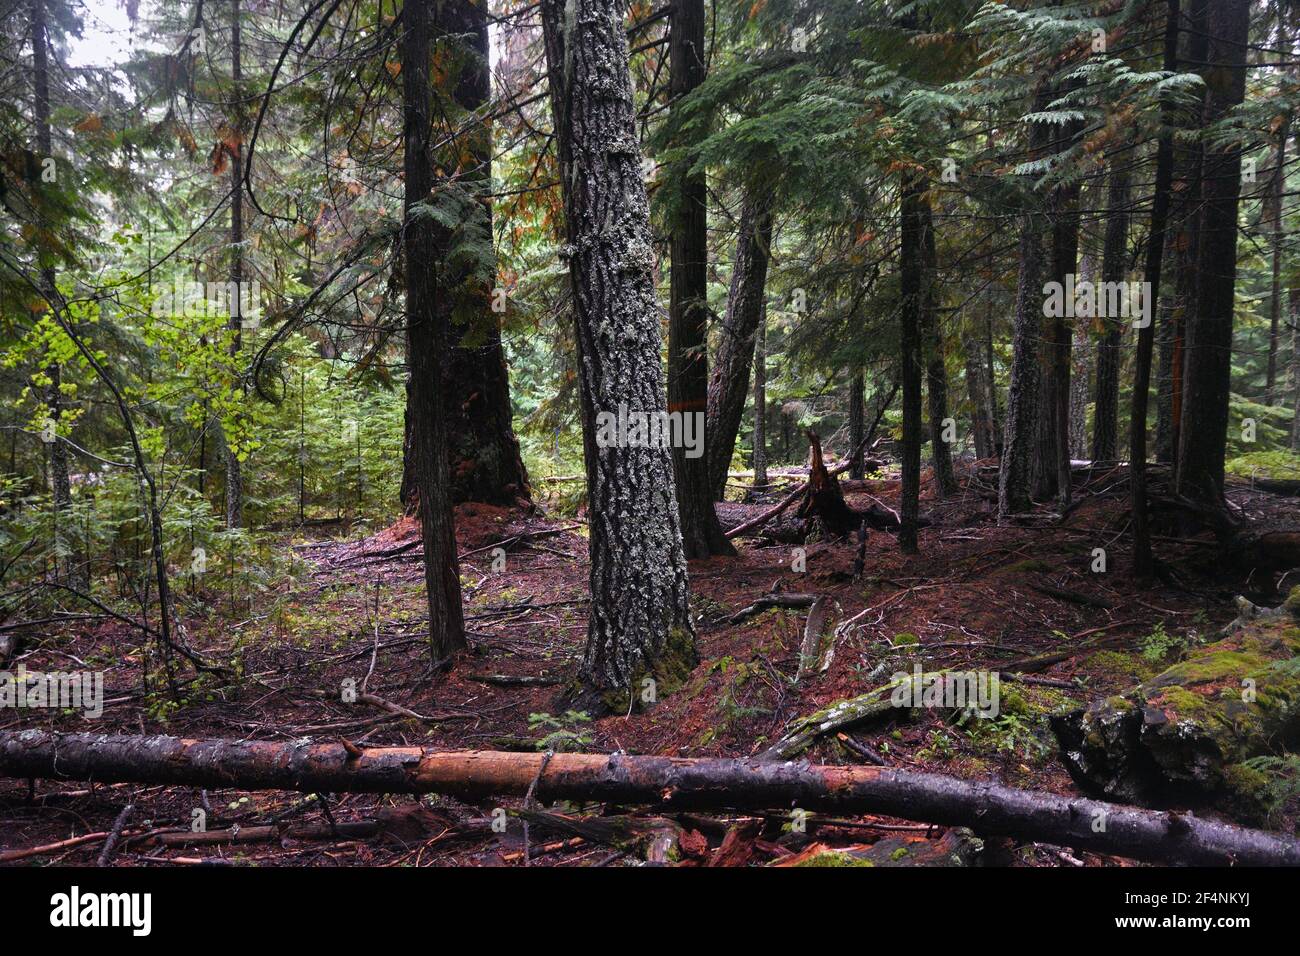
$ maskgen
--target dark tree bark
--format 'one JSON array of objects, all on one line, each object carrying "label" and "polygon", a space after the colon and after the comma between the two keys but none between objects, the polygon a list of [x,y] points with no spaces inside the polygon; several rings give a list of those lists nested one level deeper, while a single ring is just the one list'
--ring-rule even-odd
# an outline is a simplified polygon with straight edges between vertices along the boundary
[{"label": "dark tree bark", "polygon": [[[707,302],[707,188],[703,172],[689,172],[690,159],[684,160],[672,174],[680,179],[680,195],[674,207],[670,247],[671,265],[668,347],[668,411],[705,420],[709,409],[708,394],[707,332],[709,312]],[[709,454],[710,430],[705,428],[705,454],[697,456],[681,443],[673,443],[672,456],[680,519],[686,557],[693,558],[736,554],[717,520],[713,499],[719,488],[715,463],[720,454]],[[669,51],[671,99],[675,102],[690,94],[706,77],[705,8],[703,0],[678,0],[672,8]],[[688,145],[683,137],[678,137],[677,146]]]},{"label": "dark tree bark", "polygon": [[[230,279],[234,291],[228,327],[231,337],[230,354],[236,361],[242,345],[242,321],[239,304],[243,299],[243,198],[242,123],[240,119],[244,108],[240,91],[242,80],[240,0],[232,0],[231,15],[231,71],[233,95],[227,118],[232,131],[229,149],[230,167],[230,242],[231,252]],[[225,445],[226,483],[226,521],[228,529],[243,527],[243,502],[244,496],[242,466],[236,447],[227,438]]]},{"label": "dark tree bark", "polygon": [[432,200],[435,182],[430,140],[432,135],[430,74],[431,46],[430,3],[416,0],[403,8],[404,33],[401,45],[404,116],[405,221],[403,226],[408,370],[408,403],[411,419],[411,453],[423,543],[431,655],[436,666],[444,666],[454,653],[466,646],[458,560],[448,479],[448,460],[442,370],[449,344],[448,315],[439,305],[450,294],[442,285],[442,264],[437,257],[442,246],[438,232],[442,227],[417,207]]},{"label": "dark tree bark", "polygon": [[[1221,501],[1229,407],[1241,152],[1238,144],[1205,146],[1202,177],[1203,196],[1196,310],[1188,323],[1183,418],[1178,457],[1177,489],[1182,496],[1207,505]],[[1205,123],[1213,123],[1244,99],[1247,37],[1250,5],[1248,0],[1220,0],[1210,4],[1207,17],[1209,42]]]},{"label": "dark tree bark", "polygon": [[863,441],[866,426],[865,421],[865,383],[863,374],[859,372],[853,376],[849,386],[848,402],[849,414],[849,446],[851,451],[849,475],[851,479],[861,480],[865,474],[863,465],[864,457]]},{"label": "dark tree bark", "polygon": [[765,197],[747,196],[742,209],[727,303],[708,391],[708,418],[705,447],[710,487],[716,500],[723,501],[727,474],[745,406],[754,354],[755,334],[764,310],[765,288],[772,231],[771,213]]},{"label": "dark tree bark", "polygon": [[[444,395],[450,470],[452,502],[477,501],[508,505],[530,497],[527,475],[513,428],[508,373],[502,344],[499,314],[493,311],[492,277],[487,281],[467,282],[463,294],[468,300],[467,319],[450,316],[451,350],[444,372]],[[491,99],[491,89],[486,0],[447,0],[434,6],[434,25],[448,51],[443,61],[460,65],[450,93],[459,115],[485,111]],[[482,197],[475,210],[483,216],[482,228],[486,241],[492,242],[491,173],[493,143],[490,123],[481,123],[463,139],[457,138],[452,148],[466,147],[472,168],[463,169],[462,181]],[[458,157],[447,156],[447,168],[456,168]]]},{"label": "dark tree bark", "polygon": [[[1069,456],[1069,406],[1072,340],[1071,320],[1063,312],[1049,321],[1040,346],[1041,369],[1043,373],[1037,431],[1039,445],[1034,462],[1036,495],[1044,500],[1055,496],[1062,509],[1068,505],[1071,496]],[[1078,186],[1057,186],[1048,204],[1051,229],[1050,279],[1066,287],[1069,275],[1076,273],[1078,257]],[[1053,145],[1053,152],[1064,152],[1077,134],[1078,126],[1071,123]]]},{"label": "dark tree bark", "polygon": [[[1177,270],[1168,318],[1168,382],[1161,381],[1161,397],[1167,393],[1168,408],[1158,414],[1157,459],[1173,465],[1172,472],[1176,478],[1178,451],[1182,428],[1186,351],[1186,331],[1189,320],[1196,310],[1197,272],[1200,244],[1203,148],[1199,139],[1195,139],[1184,148],[1174,144],[1175,168],[1171,205],[1173,220],[1177,225],[1169,255]],[[1204,72],[1208,55],[1207,0],[1190,0],[1187,7],[1181,58],[1189,66]],[[1203,108],[1193,122],[1194,128],[1201,126]],[[1163,418],[1165,431],[1159,430]]]},{"label": "dark tree bark", "polygon": [[965,362],[965,373],[967,392],[972,408],[972,431],[977,459],[983,460],[992,457],[996,452],[996,442],[993,424],[994,420],[991,405],[991,384],[987,380],[986,370],[981,353],[981,345],[968,326],[962,329],[962,346]]},{"label": "dark tree bark", "polygon": [[[1130,475],[1134,573],[1140,577],[1148,577],[1153,570],[1146,489],[1147,429],[1151,369],[1155,332],[1153,320],[1139,329],[1135,364],[1133,394],[1130,422]],[[1157,147],[1154,190],[1144,274],[1149,291],[1148,302],[1158,302],[1169,206],[1173,159],[1171,134],[1165,131],[1160,134]],[[1163,57],[1163,69],[1171,72],[1176,69],[1178,60],[1177,41],[1180,0],[1167,0],[1167,10]]]},{"label": "dark tree bark", "polygon": [[921,332],[926,359],[926,382],[932,457],[936,493],[942,498],[955,494],[958,488],[953,469],[951,445],[943,439],[944,423],[948,416],[948,388],[943,339],[938,320],[938,292],[936,283],[937,257],[932,211],[928,201],[923,206],[924,227],[922,251],[923,261]]},{"label": "dark tree bark", "polygon": [[925,308],[925,246],[929,216],[924,182],[917,174],[908,174],[901,187],[901,233],[899,259],[901,298],[901,352],[900,359],[903,400],[903,434],[902,438],[899,548],[906,553],[918,553],[920,454],[922,439],[922,314]]},{"label": "dark tree bark", "polygon": [[564,254],[569,264],[575,321],[589,509],[591,606],[581,680],[605,705],[628,709],[630,693],[641,693],[647,676],[661,682],[679,679],[696,660],[685,559],[669,450],[655,443],[597,442],[598,416],[618,415],[619,409],[665,415],[660,343],[652,270],[653,256],[621,5],[613,0],[543,0],[541,7],[567,232]]},{"label": "dark tree bark", "polygon": [[1289,290],[1290,321],[1292,329],[1292,352],[1291,375],[1292,398],[1294,410],[1290,440],[1291,451],[1300,451],[1300,287],[1294,287]]},{"label": "dark tree bark", "polygon": [[[1269,208],[1271,251],[1270,326],[1266,373],[1265,404],[1272,405],[1278,401],[1278,357],[1279,353],[1283,287],[1282,270],[1284,227],[1283,220],[1283,200],[1285,189],[1286,144],[1289,133],[1289,118],[1279,130],[1279,145],[1276,155],[1276,168],[1270,184]],[[1289,42],[1283,29],[1280,48],[1289,50]]]},{"label": "dark tree bark", "polygon": [[[1036,451],[1036,426],[1040,418],[1043,386],[1040,373],[1040,338],[1044,320],[1042,304],[1043,241],[1044,216],[1038,195],[1030,195],[1021,214],[1019,246],[1019,270],[1015,305],[1012,360],[999,480],[999,517],[1003,518],[1032,509],[1033,470]],[[1043,123],[1032,123],[1029,130],[1028,156],[1032,159],[1041,157],[1048,136]],[[1035,110],[1042,110],[1049,100],[1046,88],[1041,88],[1035,97]]]},{"label": "dark tree bark", "polygon": [[[1094,423],[1092,458],[1096,461],[1112,461],[1117,459],[1118,436],[1119,380],[1124,319],[1119,316],[1107,316],[1102,319],[1104,333],[1097,346],[1094,400]],[[1124,281],[1129,223],[1129,176],[1126,169],[1116,168],[1110,175],[1101,275],[1102,283],[1118,283]]]},{"label": "dark tree bark", "polygon": [[766,424],[766,328],[767,308],[765,298],[761,308],[755,336],[754,383],[754,427],[752,437],[752,465],[754,472],[753,484],[756,489],[767,485]]}]

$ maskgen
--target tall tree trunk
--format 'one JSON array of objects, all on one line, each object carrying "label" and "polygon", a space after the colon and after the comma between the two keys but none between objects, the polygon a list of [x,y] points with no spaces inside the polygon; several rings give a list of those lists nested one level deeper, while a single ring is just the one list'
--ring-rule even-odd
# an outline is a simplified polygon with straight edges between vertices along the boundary
[{"label": "tall tree trunk", "polygon": [[1093,376],[1094,354],[1093,342],[1086,327],[1081,323],[1076,323],[1073,335],[1069,411],[1069,454],[1071,458],[1086,459],[1089,454],[1087,426],[1087,411],[1089,403],[1089,386]]},{"label": "tall tree trunk", "polygon": [[753,488],[761,488],[767,484],[766,423],[766,324],[767,312],[766,299],[764,298],[761,308],[755,336],[754,381],[754,425],[751,444],[752,466],[754,473]]},{"label": "tall tree trunk", "polygon": [[861,480],[865,476],[864,465],[864,451],[861,447],[865,434],[865,382],[863,373],[859,371],[853,377],[849,384],[848,404],[850,463],[849,475],[851,479]]},{"label": "tall tree trunk", "polygon": [[[51,439],[46,442],[47,464],[54,508],[53,516],[55,540],[61,540],[75,532],[71,515],[72,499],[67,446],[57,431],[62,415],[62,370],[59,363],[53,362],[43,370],[48,381],[44,389],[43,398],[49,420],[53,423],[49,431]],[[46,0],[33,0],[30,25],[33,50],[33,116],[35,124],[36,150],[40,159],[52,159],[53,152],[50,119],[47,16]],[[73,547],[61,566],[56,566],[56,574],[75,587],[88,588],[88,576],[81,571],[81,548]],[[42,293],[53,302],[57,286],[56,273],[47,256],[41,252],[39,282]]]},{"label": "tall tree trunk", "polygon": [[[502,343],[499,313],[493,311],[495,275],[466,278],[461,295],[467,307],[450,316],[450,354],[444,370],[444,407],[446,416],[452,502],[479,501],[508,505],[530,497],[528,478],[513,429],[508,373]],[[459,66],[444,76],[457,118],[485,111],[492,98],[486,0],[446,0],[433,6],[434,26],[447,50],[441,61]],[[491,201],[492,124],[484,121],[450,147],[464,152],[439,158],[447,168],[461,167],[462,181],[479,196],[474,211],[482,216],[482,241],[493,242]]]},{"label": "tall tree trunk", "polygon": [[[1094,398],[1094,422],[1092,459],[1096,461],[1116,461],[1118,450],[1118,411],[1122,337],[1125,319],[1120,316],[1103,316],[1101,322],[1104,332],[1098,343]],[[1129,223],[1129,174],[1125,168],[1116,168],[1111,172],[1108,189],[1107,216],[1103,249],[1101,277],[1103,283],[1118,283],[1125,280]]]},{"label": "tall tree trunk", "polygon": [[1290,319],[1292,330],[1292,355],[1291,374],[1292,396],[1294,410],[1290,440],[1291,451],[1300,451],[1300,286],[1293,286],[1289,292]]},{"label": "tall tree trunk", "polygon": [[[242,82],[240,0],[231,0],[231,73],[233,94],[226,121],[231,128],[230,147],[230,244],[231,250],[230,279],[233,290],[228,326],[231,337],[229,349],[232,360],[237,361],[242,342],[242,320],[239,305],[243,298],[243,269],[242,124],[240,120],[244,107],[240,91]],[[242,465],[236,444],[227,437],[225,445],[226,483],[226,521],[228,529],[243,527],[243,486]]]},{"label": "tall tree trunk", "polygon": [[403,8],[404,30],[401,46],[404,116],[405,221],[403,225],[408,369],[408,402],[412,426],[412,454],[423,543],[431,655],[435,666],[444,666],[455,652],[466,646],[457,554],[448,479],[448,462],[442,370],[449,343],[448,316],[440,305],[451,291],[441,287],[442,265],[437,258],[440,245],[439,229],[445,228],[415,207],[431,202],[435,183],[430,140],[432,135],[430,74],[431,44],[430,2],[415,0]]},{"label": "tall tree trunk", "polygon": [[926,201],[923,205],[924,228],[922,249],[923,263],[921,326],[922,346],[927,356],[926,367],[926,381],[933,468],[936,493],[941,499],[955,494],[958,488],[953,469],[951,445],[944,439],[945,422],[948,418],[948,388],[943,338],[938,322],[937,255],[931,205]]},{"label": "tall tree trunk", "polygon": [[[1283,312],[1282,299],[1283,290],[1282,275],[1283,239],[1283,198],[1285,190],[1285,179],[1286,143],[1289,133],[1289,118],[1279,130],[1279,145],[1276,156],[1276,170],[1272,178],[1269,214],[1271,222],[1271,261],[1270,328],[1266,373],[1265,404],[1274,405],[1278,399],[1278,360],[1281,320]],[[1289,42],[1283,29],[1280,48],[1289,49]]]},{"label": "tall tree trunk", "polygon": [[581,680],[596,702],[627,710],[630,696],[678,680],[697,659],[690,615],[687,573],[669,451],[658,443],[610,440],[609,420],[623,409],[655,415],[665,414],[648,208],[641,170],[622,4],[616,0],[542,0],[542,17],[568,240],[564,250],[569,265],[575,322],[589,510],[591,604]]},{"label": "tall tree trunk", "polygon": [[922,314],[925,309],[925,249],[928,207],[924,181],[918,174],[908,174],[901,187],[901,232],[899,260],[901,296],[901,375],[903,398],[903,415],[899,547],[905,553],[918,553],[918,533],[922,415]]},{"label": "tall tree trunk", "polygon": [[[707,189],[704,172],[690,172],[691,159],[682,160],[673,174],[681,180],[680,196],[675,204],[670,245],[671,267],[668,346],[668,411],[696,418],[703,424],[708,410],[707,328],[709,312],[707,302]],[[672,455],[680,519],[686,556],[692,558],[736,554],[722,530],[712,501],[718,488],[715,457],[712,469],[707,448],[710,432],[705,426],[702,437],[706,447],[703,455],[681,442],[673,442]],[[669,51],[671,100],[675,103],[688,95],[706,78],[705,9],[703,0],[678,0],[672,8]],[[690,145],[687,139],[680,136],[676,146]]]},{"label": "tall tree trunk", "polygon": [[741,213],[728,298],[708,391],[708,418],[705,449],[709,473],[709,484],[717,501],[723,500],[727,474],[744,410],[754,352],[755,332],[763,312],[772,229],[771,213],[765,197],[746,196]]},{"label": "tall tree trunk", "polygon": [[996,454],[996,445],[991,404],[991,391],[981,353],[981,346],[967,323],[963,326],[961,338],[965,362],[965,373],[967,392],[972,408],[972,430],[976,457],[981,460],[987,459]]},{"label": "tall tree trunk", "polygon": [[[1163,450],[1176,480],[1178,453],[1182,431],[1186,361],[1186,329],[1191,316],[1196,312],[1197,270],[1200,249],[1203,147],[1199,138],[1195,138],[1181,154],[1175,145],[1177,187],[1174,191],[1177,201],[1173,208],[1178,231],[1174,238],[1171,256],[1178,270],[1170,309],[1169,352],[1169,397],[1167,447],[1157,447],[1158,456]],[[1208,55],[1207,12],[1208,0],[1189,0],[1182,58],[1189,66],[1204,72]],[[1199,97],[1202,106],[1193,121],[1193,129],[1202,126],[1204,93],[1200,92]]]},{"label": "tall tree trunk", "polygon": [[[1196,310],[1188,324],[1183,423],[1180,439],[1177,487],[1180,494],[1204,504],[1218,504],[1222,497],[1229,407],[1237,237],[1237,217],[1240,186],[1240,149],[1239,145],[1206,145],[1202,167],[1203,196]],[[1217,0],[1209,5],[1208,20],[1209,45],[1206,105],[1206,125],[1215,122],[1244,99],[1246,53],[1250,0]]]},{"label": "tall tree trunk", "polygon": [[[1139,329],[1130,424],[1130,471],[1132,528],[1134,540],[1134,573],[1140,577],[1147,577],[1153,569],[1146,488],[1147,428],[1151,369],[1155,332],[1153,315],[1151,321]],[[1158,302],[1169,206],[1173,159],[1171,133],[1162,130],[1158,140],[1153,201],[1143,277],[1149,291],[1147,301],[1153,305]],[[1163,55],[1163,68],[1170,73],[1176,69],[1178,61],[1177,39],[1180,0],[1167,0],[1166,26]]]},{"label": "tall tree trunk", "polygon": [[[1020,217],[1019,266],[1015,307],[1011,369],[999,480],[999,519],[1031,510],[1035,454],[1037,450],[1036,426],[1042,417],[1043,383],[1041,379],[1040,344],[1044,322],[1042,303],[1042,279],[1044,251],[1042,237],[1044,218],[1039,195],[1030,194]],[[1028,159],[1040,159],[1048,138],[1045,123],[1030,123],[1028,135]],[[1045,82],[1035,95],[1034,110],[1040,113],[1050,100]]]},{"label": "tall tree trunk", "polygon": [[[1056,497],[1061,509],[1070,502],[1069,419],[1072,337],[1071,319],[1063,311],[1050,321],[1041,349],[1044,373],[1038,430],[1040,444],[1036,458],[1037,494],[1043,498]],[[1077,186],[1057,186],[1050,202],[1051,236],[1051,279],[1065,287],[1070,276],[1077,273],[1079,215]],[[1055,152],[1064,152],[1077,133],[1077,125],[1070,124],[1053,147]]]}]

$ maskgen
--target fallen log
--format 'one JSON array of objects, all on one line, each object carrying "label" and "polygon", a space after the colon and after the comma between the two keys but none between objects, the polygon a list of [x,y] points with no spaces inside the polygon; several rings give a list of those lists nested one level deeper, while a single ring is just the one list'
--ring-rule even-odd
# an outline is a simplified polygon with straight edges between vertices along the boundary
[{"label": "fallen log", "polygon": [[1252,482],[1256,489],[1280,496],[1300,496],[1300,480],[1257,478]]},{"label": "fallen log", "polygon": [[252,790],[279,789],[311,792],[439,793],[467,799],[534,793],[540,801],[573,800],[652,805],[675,810],[743,808],[798,808],[814,811],[881,814],[946,825],[969,826],[981,835],[1013,836],[1136,859],[1206,865],[1300,865],[1300,840],[1202,819],[1012,788],[987,781],[972,781],[882,767],[818,766],[795,762],[557,753],[549,755],[480,751],[449,752],[415,747],[364,748],[354,757],[342,743],[199,740],[160,736],[69,734],[27,730],[0,733],[0,776],[90,780]]}]

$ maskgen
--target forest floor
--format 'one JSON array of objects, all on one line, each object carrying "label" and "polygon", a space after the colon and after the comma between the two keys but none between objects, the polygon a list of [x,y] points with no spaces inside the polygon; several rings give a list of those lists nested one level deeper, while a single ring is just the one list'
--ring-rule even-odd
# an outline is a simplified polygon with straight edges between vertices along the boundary
[{"label": "forest floor", "polygon": [[[40,635],[19,656],[29,671],[104,668],[106,708],[97,721],[60,713],[0,717],[0,731],[26,727],[280,740],[309,736],[376,745],[535,750],[556,743],[593,752],[745,757],[776,740],[791,720],[870,689],[913,667],[987,669],[1035,654],[1079,650],[1083,639],[1106,637],[1103,647],[1071,656],[1035,674],[1036,683],[1003,683],[1001,717],[956,725],[934,709],[850,732],[889,765],[1064,794],[1076,794],[1045,718],[1058,708],[1120,691],[1151,675],[1235,617],[1232,598],[1250,587],[1218,564],[1211,538],[1156,543],[1171,572],[1152,589],[1131,579],[1125,483],[1113,473],[1093,473],[1066,517],[1039,511],[1024,525],[997,526],[989,482],[967,463],[960,494],[941,502],[925,482],[919,556],[902,555],[891,533],[871,531],[862,578],[854,581],[855,541],[809,543],[804,572],[794,571],[793,545],[741,538],[738,556],[690,563],[700,662],[685,684],[643,711],[591,720],[567,711],[559,696],[580,662],[586,632],[587,546],[581,521],[473,504],[458,508],[457,525],[471,649],[449,674],[429,674],[419,534],[409,519],[364,538],[285,536],[306,567],[292,582],[256,597],[249,615],[191,615],[185,621],[189,645],[212,661],[238,662],[241,678],[224,684],[209,676],[188,687],[179,707],[160,691],[141,692],[139,635],[117,620]],[[330,798],[327,817],[317,802],[289,792],[201,792],[182,787],[116,785],[0,780],[0,854],[109,830],[126,802],[136,806],[127,834],[189,829],[195,808],[205,808],[208,831],[286,821],[397,819],[377,838],[280,839],[236,844],[159,846],[147,839],[127,840],[116,856],[116,865],[205,863],[317,865],[522,865],[524,836],[516,821],[499,834],[486,824],[494,803],[469,806],[450,799],[346,794]],[[688,863],[785,863],[813,834],[738,815],[694,823],[705,838]],[[807,611],[772,609],[733,625],[725,617],[775,589],[829,596],[832,624],[859,617],[837,644],[828,670],[796,678]],[[816,826],[815,839],[830,844],[894,841],[947,850],[943,829],[869,816]],[[627,864],[637,854],[534,826],[529,849],[536,865]],[[1000,846],[1001,863],[1036,866],[1117,865],[1126,861],[1040,844]],[[1229,498],[1250,518],[1266,523],[1294,511],[1294,502],[1234,485]],[[897,507],[898,482],[886,480],[848,483],[849,504]],[[102,839],[28,858],[24,863],[94,863]],[[832,736],[807,754],[818,763],[862,760]],[[341,698],[346,683],[419,717]],[[762,510],[758,504],[724,506],[725,526]],[[1105,548],[1108,570],[1094,573],[1095,548]],[[512,678],[547,679],[539,687]]]}]

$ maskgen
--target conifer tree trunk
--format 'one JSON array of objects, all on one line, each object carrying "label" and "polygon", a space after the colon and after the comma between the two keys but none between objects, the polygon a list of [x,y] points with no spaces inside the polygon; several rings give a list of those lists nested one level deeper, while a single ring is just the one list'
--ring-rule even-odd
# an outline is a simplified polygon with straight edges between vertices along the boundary
[{"label": "conifer tree trunk", "polygon": [[[670,248],[671,266],[668,343],[668,411],[706,420],[708,411],[707,333],[709,312],[707,302],[707,188],[703,172],[689,172],[689,161],[683,161],[671,174],[681,179],[680,197],[674,206]],[[736,554],[722,531],[712,502],[717,491],[716,462],[710,468],[709,431],[706,426],[704,455],[686,447],[684,442],[673,443],[672,456],[680,518],[686,556],[692,558]],[[706,78],[705,13],[703,0],[681,0],[672,7],[669,50],[671,99],[676,102],[691,92]]]},{"label": "conifer tree trunk", "polygon": [[[1206,145],[1202,166],[1203,197],[1196,309],[1188,324],[1183,419],[1178,456],[1178,493],[1200,503],[1217,505],[1222,497],[1229,405],[1241,159],[1238,145]],[[1209,40],[1206,105],[1206,125],[1213,123],[1244,99],[1246,54],[1250,0],[1218,0],[1210,4],[1207,17]]]},{"label": "conifer tree trunk", "polygon": [[408,363],[408,404],[411,420],[411,452],[423,543],[431,657],[435,666],[444,667],[454,653],[466,646],[457,554],[448,479],[448,462],[442,368],[449,348],[448,316],[439,303],[447,298],[450,290],[440,288],[439,223],[416,207],[430,201],[435,180],[430,140],[432,134],[430,74],[431,46],[430,0],[410,0],[403,10],[404,33],[401,45],[404,122],[405,221],[403,226],[406,291],[406,328]]},{"label": "conifer tree trunk", "polygon": [[[36,151],[41,161],[53,156],[53,139],[49,130],[49,65],[47,48],[49,40],[45,23],[45,0],[31,0],[31,64],[32,114],[36,127]],[[72,523],[73,487],[68,472],[68,448],[57,434],[53,434],[52,441],[45,442],[45,464],[49,471],[49,485],[55,505],[55,538],[61,538]],[[50,420],[57,425],[62,415],[62,369],[57,361],[45,366],[45,378],[49,378],[42,395]],[[56,287],[55,269],[42,256],[39,283],[44,294],[52,300]],[[86,581],[77,581],[78,558],[75,553],[56,572],[75,586]]]},{"label": "conifer tree trunk", "polygon": [[[1278,362],[1282,308],[1283,206],[1285,183],[1286,142],[1289,134],[1289,121],[1283,124],[1279,132],[1279,145],[1276,155],[1276,170],[1272,178],[1269,208],[1271,249],[1270,327],[1266,372],[1265,404],[1272,405],[1277,402],[1278,380]],[[1288,49],[1290,44],[1283,29],[1280,48]]]},{"label": "conifer tree trunk", "polygon": [[[1160,382],[1162,401],[1167,392],[1168,409],[1158,414],[1157,459],[1170,464],[1175,478],[1182,424],[1186,355],[1186,327],[1196,308],[1197,266],[1199,255],[1203,149],[1199,139],[1194,139],[1184,148],[1174,143],[1174,182],[1171,200],[1172,217],[1178,231],[1171,236],[1173,249],[1167,254],[1177,269],[1168,317],[1168,382]],[[1207,0],[1190,0],[1187,6],[1186,25],[1181,34],[1183,43],[1179,57],[1189,67],[1204,72],[1208,53]],[[1198,129],[1203,118],[1203,107],[1192,122]],[[1202,107],[1204,96],[1202,91],[1199,95]],[[1158,430],[1163,419],[1164,431]]]},{"label": "conifer tree trunk", "polygon": [[923,261],[921,332],[926,356],[926,384],[932,456],[936,494],[942,498],[955,494],[958,488],[953,469],[951,445],[944,439],[945,422],[948,418],[948,386],[943,341],[938,321],[938,292],[936,283],[937,259],[932,210],[927,200],[921,210],[924,222],[922,251]]},{"label": "conifer tree trunk", "polygon": [[[33,51],[33,113],[36,137],[35,147],[40,161],[53,156],[50,114],[47,17],[46,0],[32,0],[30,28]],[[54,508],[54,533],[56,540],[75,532],[71,515],[72,499],[67,448],[62,438],[54,433],[46,444],[46,459]],[[55,362],[45,367],[44,372],[48,380],[42,395],[50,422],[59,424],[62,413],[62,370],[59,363]],[[89,584],[88,576],[81,571],[81,549],[76,547],[56,572],[74,587],[87,588]],[[42,255],[38,282],[53,308],[57,279],[54,269]]]},{"label": "conifer tree trunk", "polygon": [[863,374],[859,371],[852,379],[849,385],[848,405],[849,431],[849,445],[851,457],[849,475],[851,479],[861,480],[864,476],[864,451],[861,447],[865,434],[865,383]]},{"label": "conifer tree trunk", "polygon": [[968,325],[963,327],[961,337],[965,363],[965,375],[967,391],[972,408],[972,432],[977,459],[984,460],[995,455],[995,444],[993,428],[993,414],[990,403],[991,397],[984,371],[980,345]]},{"label": "conifer tree trunk", "polygon": [[[1094,423],[1092,458],[1096,461],[1112,461],[1117,458],[1118,428],[1119,379],[1124,318],[1117,316],[1104,316],[1102,322],[1105,332],[1097,346],[1097,355],[1094,400]],[[1129,221],[1129,176],[1127,170],[1118,168],[1111,172],[1108,189],[1107,216],[1103,252],[1101,276],[1103,283],[1124,281]]]},{"label": "conifer tree trunk", "polygon": [[766,326],[767,310],[766,299],[763,300],[755,336],[754,383],[754,426],[751,444],[752,467],[754,471],[753,487],[760,488],[767,484],[766,425]]},{"label": "conifer tree trunk", "polygon": [[[1020,216],[1019,261],[1014,317],[1012,356],[999,478],[999,519],[1031,510],[1035,457],[1038,452],[1036,430],[1040,419],[1043,385],[1041,380],[1040,343],[1044,321],[1042,304],[1043,240],[1044,215],[1039,197],[1031,194]],[[1030,159],[1040,158],[1047,141],[1047,132],[1043,123],[1030,123],[1028,135],[1028,155]],[[1035,112],[1044,109],[1049,101],[1045,84],[1035,95]]]},{"label": "conifer tree trunk", "polygon": [[1293,286],[1289,291],[1289,308],[1292,331],[1292,352],[1291,375],[1292,397],[1294,409],[1290,440],[1291,451],[1300,451],[1300,286]]},{"label": "conifer tree trunk", "polygon": [[[233,95],[226,122],[231,126],[230,169],[230,242],[231,252],[230,279],[233,290],[228,326],[231,336],[230,353],[236,361],[242,346],[242,321],[239,305],[243,298],[243,202],[242,189],[243,171],[240,115],[244,108],[239,94],[242,81],[240,0],[231,0],[231,71]],[[226,484],[226,521],[228,529],[243,527],[243,486],[242,465],[235,447],[228,439],[225,443]]]},{"label": "conifer tree trunk", "polygon": [[918,553],[918,536],[923,364],[921,343],[925,290],[925,249],[927,224],[925,186],[919,174],[909,174],[901,186],[899,263],[901,300],[901,372],[903,412],[899,546],[904,553]]},{"label": "conifer tree trunk", "polygon": [[747,196],[742,208],[728,298],[708,391],[708,417],[705,448],[710,484],[715,500],[723,501],[727,473],[734,450],[748,392],[750,370],[754,355],[755,333],[763,313],[767,271],[772,231],[771,212],[764,198]]},{"label": "conifer tree trunk", "polygon": [[[1135,366],[1129,442],[1132,528],[1133,538],[1133,571],[1139,577],[1147,577],[1153,570],[1146,485],[1147,429],[1151,369],[1155,337],[1154,314],[1151,321],[1139,328]],[[1149,289],[1147,300],[1153,307],[1159,298],[1173,167],[1172,135],[1164,130],[1158,139],[1153,200],[1147,244],[1144,277]],[[1166,25],[1162,67],[1171,73],[1177,66],[1178,56],[1177,43],[1180,0],[1167,0]]]},{"label": "conifer tree trunk", "polygon": [[[1069,405],[1072,339],[1071,320],[1062,312],[1048,321],[1040,346],[1042,381],[1037,432],[1039,445],[1035,458],[1035,494],[1042,499],[1057,497],[1059,507],[1064,508],[1070,501],[1069,432]],[[1051,228],[1050,279],[1068,288],[1068,277],[1076,273],[1078,256],[1078,186],[1058,186],[1049,203]],[[1072,123],[1054,145],[1054,152],[1063,152],[1078,131]]]},{"label": "conifer tree trunk", "polygon": [[571,280],[587,478],[591,604],[581,678],[595,705],[628,709],[631,695],[645,702],[647,689],[661,694],[696,662],[685,559],[669,450],[653,441],[635,443],[610,435],[609,416],[627,411],[665,414],[648,208],[637,136],[622,4],[613,0],[542,0],[541,8],[567,233],[564,249]]},{"label": "conifer tree trunk", "polygon": [[[500,314],[494,310],[493,282],[468,282],[461,295],[469,307],[464,310],[468,318],[450,315],[451,347],[444,372],[444,398],[447,427],[452,502],[477,501],[508,505],[530,497],[528,478],[513,429],[508,373],[502,344]],[[433,7],[434,28],[449,52],[444,61],[459,65],[444,81],[452,88],[444,92],[456,105],[458,115],[485,111],[492,98],[486,0],[444,0]],[[449,169],[461,163],[462,180],[484,196],[479,205],[485,241],[492,241],[491,179],[492,165],[492,123],[482,121],[463,137],[457,137],[449,148],[463,150],[462,156],[446,157]],[[468,156],[471,168],[465,168],[463,156]]]}]

